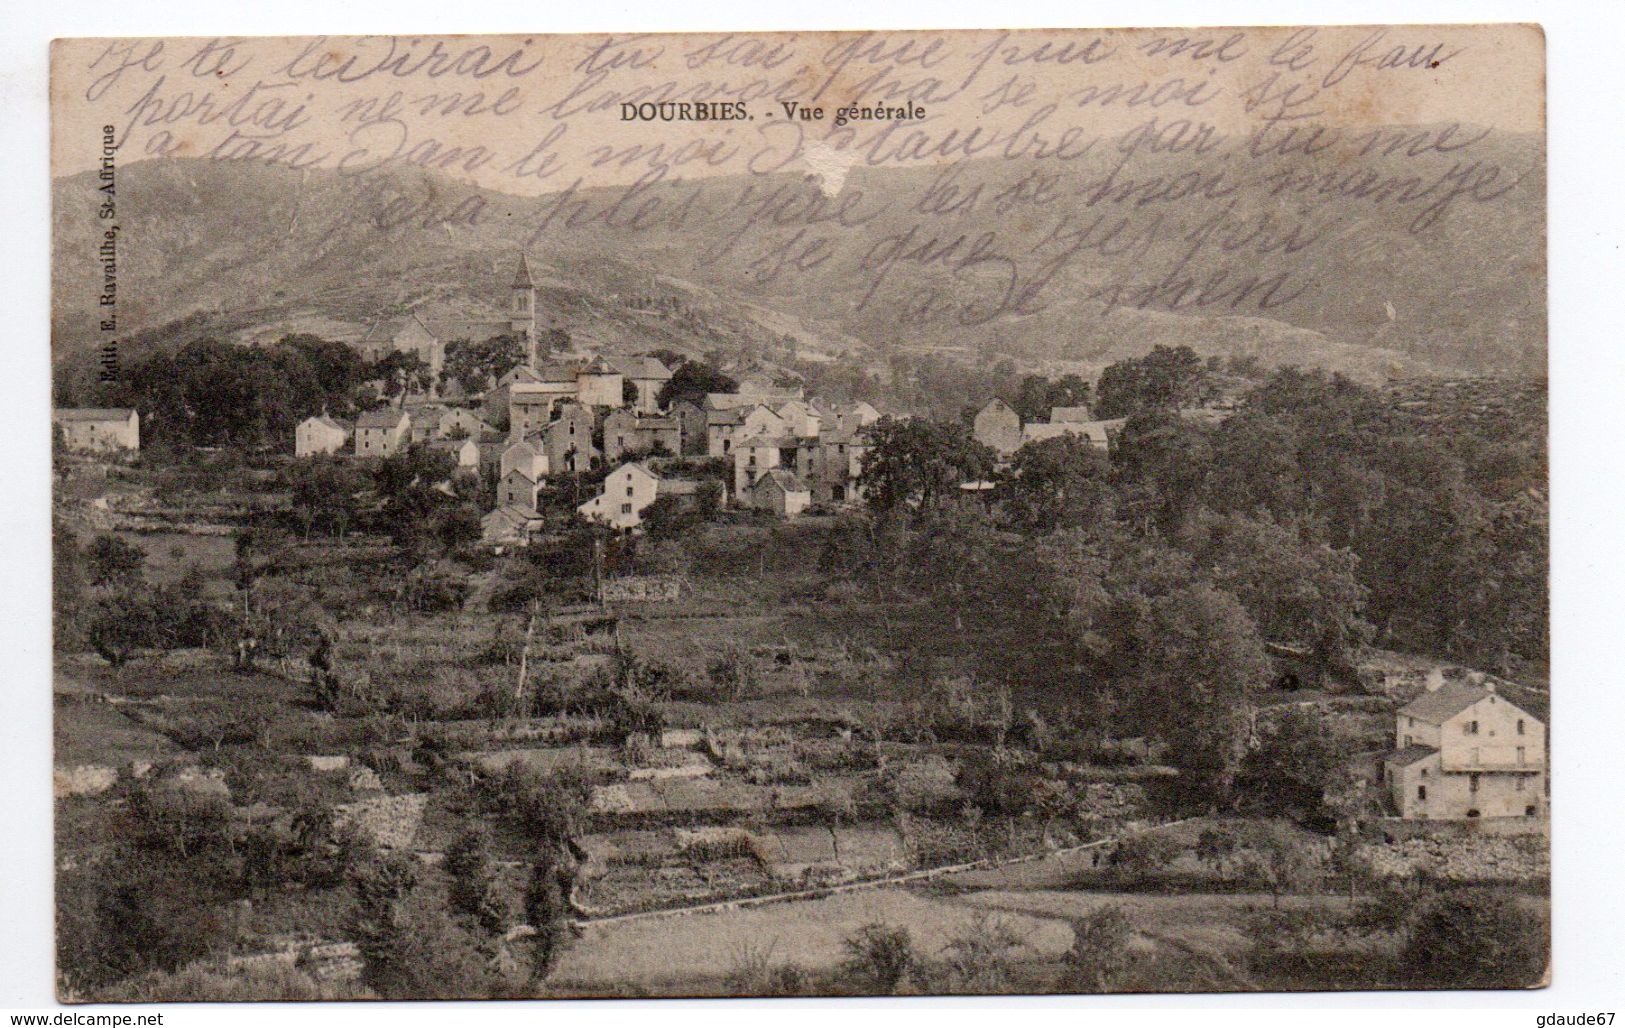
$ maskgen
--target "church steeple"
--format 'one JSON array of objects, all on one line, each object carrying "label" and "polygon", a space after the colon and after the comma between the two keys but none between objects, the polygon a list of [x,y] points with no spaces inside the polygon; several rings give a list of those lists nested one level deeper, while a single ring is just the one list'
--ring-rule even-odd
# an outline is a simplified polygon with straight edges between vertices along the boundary
[{"label": "church steeple", "polygon": [[534,369],[538,362],[538,334],[535,321],[535,287],[526,255],[522,251],[514,280],[510,290],[510,331],[526,340],[529,365]]}]

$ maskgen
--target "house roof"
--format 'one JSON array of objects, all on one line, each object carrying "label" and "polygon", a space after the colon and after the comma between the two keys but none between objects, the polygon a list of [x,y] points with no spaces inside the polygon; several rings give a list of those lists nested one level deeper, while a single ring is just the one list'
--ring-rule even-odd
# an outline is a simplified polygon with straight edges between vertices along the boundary
[{"label": "house roof", "polygon": [[1087,422],[1091,420],[1089,409],[1085,406],[1059,406],[1051,408],[1050,423],[1073,422]]},{"label": "house roof", "polygon": [[512,322],[503,319],[448,317],[431,320],[419,319],[427,330],[439,340],[446,342],[462,339],[478,343],[494,337],[513,333]]},{"label": "house roof", "polygon": [[396,428],[405,415],[403,411],[396,409],[385,409],[362,412],[358,419],[357,428]]},{"label": "house roof", "polygon": [[742,408],[737,407],[729,409],[713,409],[706,412],[708,425],[737,425],[743,423],[746,411]]},{"label": "house roof", "polygon": [[527,364],[519,364],[502,376],[498,383],[499,386],[512,384],[516,382],[528,382],[535,383],[541,381],[535,370]]},{"label": "house roof", "polygon": [[1411,745],[1391,752],[1383,757],[1384,763],[1400,767],[1409,766],[1440,752],[1437,748],[1421,745]]},{"label": "house roof", "polygon": [[610,475],[629,469],[639,472],[652,479],[659,481],[659,477],[647,467],[640,462],[636,461],[631,461],[622,465],[614,471]]},{"label": "house roof", "polygon": [[348,432],[348,427],[344,424],[336,420],[325,414],[320,415],[316,415],[306,419],[306,423],[314,422],[325,427],[341,431]]},{"label": "house roof", "polygon": [[772,482],[785,492],[807,492],[807,488],[794,474],[783,468],[773,468],[764,473],[752,486],[752,490],[761,489],[767,482]]},{"label": "house roof", "polygon": [[527,289],[535,287],[532,278],[527,256],[522,251],[512,286],[513,289]]},{"label": "house roof", "polygon": [[1438,689],[1424,693],[1400,710],[1398,714],[1433,724],[1442,724],[1457,714],[1490,695],[1490,691],[1481,687],[1459,679],[1447,682]]},{"label": "house roof", "polygon": [[584,373],[594,375],[620,374],[621,372],[600,356],[595,356],[580,370]]},{"label": "house roof", "polygon": [[672,377],[672,371],[656,358],[647,356],[616,358],[612,363],[623,375],[636,379],[665,381]]},{"label": "house roof", "polygon": [[53,411],[53,419],[63,421],[126,421],[136,412],[132,409],[118,408],[58,408]]},{"label": "house roof", "polygon": [[657,484],[657,495],[673,495],[684,496],[697,494],[700,485],[698,481],[683,479],[671,479],[661,478]]},{"label": "house roof", "polygon": [[554,361],[545,364],[535,372],[536,380],[542,382],[561,382],[574,383],[580,366],[573,362],[566,362]]}]

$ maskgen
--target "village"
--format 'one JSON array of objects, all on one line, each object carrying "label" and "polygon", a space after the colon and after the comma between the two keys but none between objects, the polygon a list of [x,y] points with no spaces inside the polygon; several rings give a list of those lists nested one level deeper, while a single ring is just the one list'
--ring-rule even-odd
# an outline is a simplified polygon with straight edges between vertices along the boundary
[{"label": "village", "polygon": [[[312,353],[354,353],[365,406],[348,418],[308,408],[261,445],[177,446],[171,411],[125,407],[57,408],[58,789],[67,987],[77,996],[255,996],[761,994],[1270,988],[1397,987],[1538,971],[1542,951],[1484,955],[1418,913],[1470,899],[1522,940],[1542,939],[1550,799],[1539,620],[1520,609],[1440,613],[1438,633],[1423,635],[1413,594],[1380,587],[1419,561],[1384,524],[1437,501],[1425,469],[1455,461],[1490,501],[1525,510],[1535,494],[1507,476],[1500,385],[1473,382],[1377,392],[1314,372],[1208,361],[1162,346],[1086,381],[1028,376],[1020,390],[965,395],[958,421],[893,409],[883,397],[813,395],[795,378],[673,353],[577,353],[552,327],[521,255],[501,319],[380,318],[359,340]],[[223,913],[184,937],[106,916],[137,893]],[[1393,479],[1355,524],[1343,498],[1357,479],[1316,448],[1342,446]],[[1504,451],[1411,457],[1415,437],[1470,419]],[[451,366],[488,342],[508,366],[459,376]],[[160,454],[142,439],[155,421],[170,436]]]}]

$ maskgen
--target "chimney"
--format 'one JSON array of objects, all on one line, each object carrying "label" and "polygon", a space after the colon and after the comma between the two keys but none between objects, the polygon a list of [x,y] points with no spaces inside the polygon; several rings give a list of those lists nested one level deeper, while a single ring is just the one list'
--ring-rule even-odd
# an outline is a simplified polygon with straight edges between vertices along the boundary
[{"label": "chimney", "polygon": [[1425,682],[1425,691],[1430,692],[1436,691],[1444,685],[1444,678],[1443,671],[1441,667],[1436,666],[1428,670]]}]

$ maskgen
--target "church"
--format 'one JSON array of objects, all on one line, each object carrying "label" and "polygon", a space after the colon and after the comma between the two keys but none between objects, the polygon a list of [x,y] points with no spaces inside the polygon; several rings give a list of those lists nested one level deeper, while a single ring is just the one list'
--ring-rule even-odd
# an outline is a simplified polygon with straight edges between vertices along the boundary
[{"label": "church", "polygon": [[375,361],[394,351],[414,353],[429,367],[437,388],[444,365],[446,346],[457,340],[481,342],[500,335],[518,336],[525,341],[528,365],[533,369],[539,367],[541,334],[536,321],[536,288],[527,257],[521,253],[516,273],[509,291],[506,318],[469,318],[434,310],[417,310],[404,319],[381,320],[373,323],[356,346],[366,360]]}]

